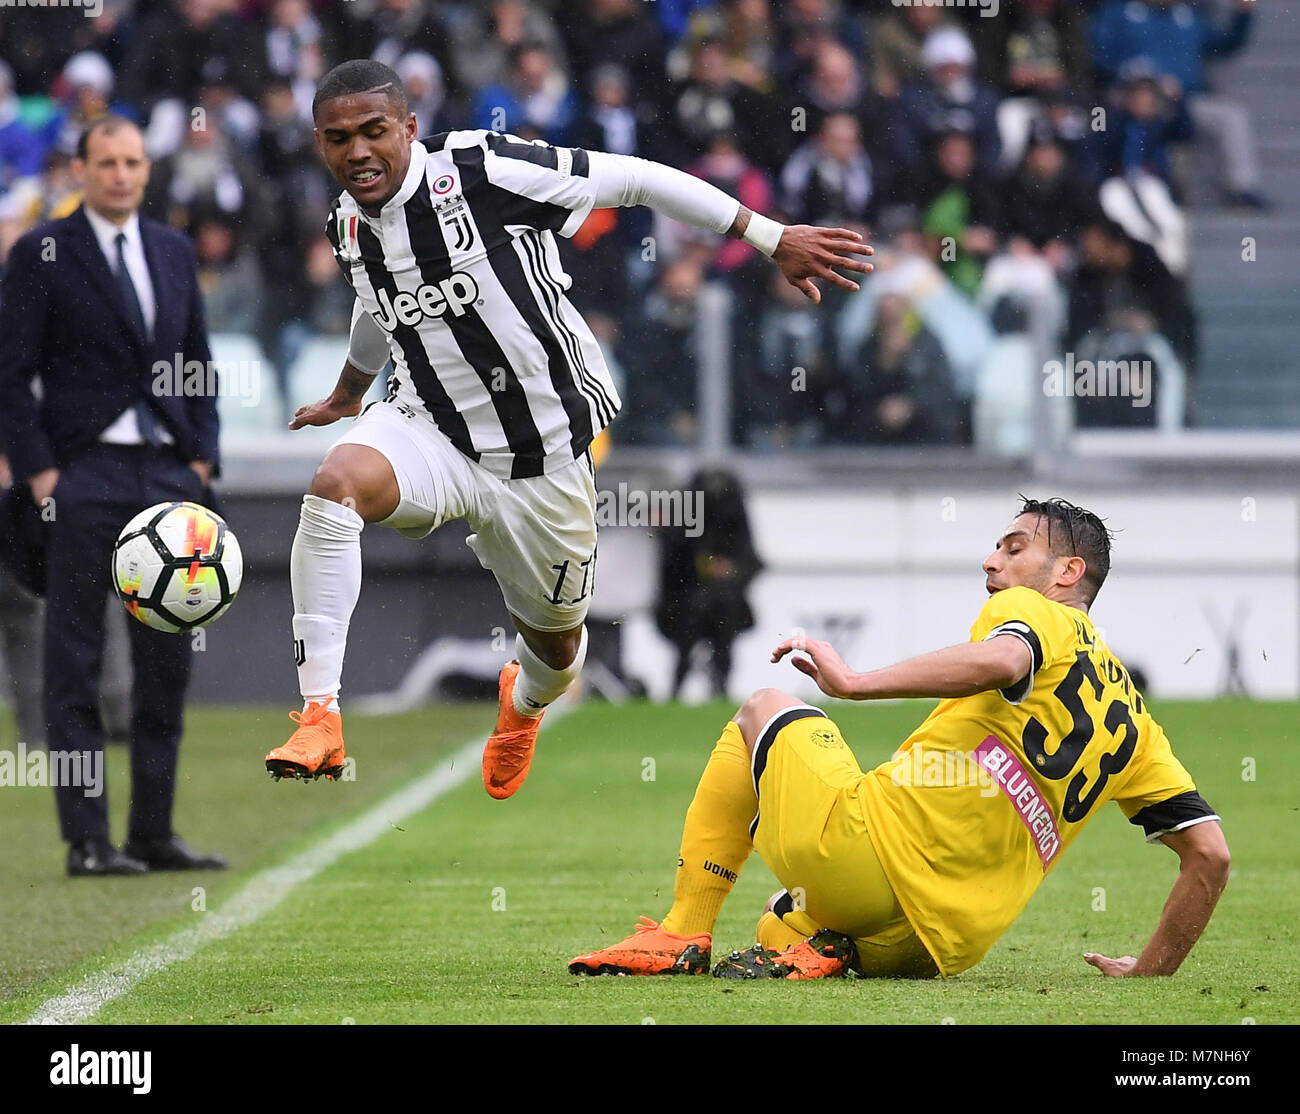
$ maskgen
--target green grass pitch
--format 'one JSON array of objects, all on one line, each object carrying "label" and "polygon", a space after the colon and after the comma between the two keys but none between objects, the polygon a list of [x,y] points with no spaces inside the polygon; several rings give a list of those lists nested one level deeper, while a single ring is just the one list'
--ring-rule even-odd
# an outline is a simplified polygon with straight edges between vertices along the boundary
[{"label": "green grass pitch", "polygon": [[[295,889],[265,917],[141,982],[94,1016],[102,1023],[646,1023],[1153,1023],[1274,1024],[1300,1021],[1300,777],[1296,774],[1297,705],[1223,701],[1203,704],[1156,702],[1153,709],[1206,797],[1222,815],[1234,859],[1231,882],[1208,931],[1175,978],[1108,981],[1082,961],[1083,951],[1136,955],[1153,929],[1177,869],[1173,853],[1145,841],[1112,805],[1096,817],[984,962],[953,980],[920,983],[852,980],[802,984],[725,984],[709,978],[581,979],[567,974],[568,958],[626,935],[641,913],[659,918],[668,908],[682,819],[699,773],[732,706],[583,705],[545,730],[530,780],[516,798],[500,803],[486,797],[475,769],[467,782]],[[114,969],[133,952],[209,915],[256,873],[309,846],[491,727],[495,709],[482,705],[441,705],[410,716],[348,719],[348,747],[358,766],[354,783],[271,783],[261,758],[292,727],[279,711],[195,709],[182,754],[176,828],[197,847],[227,852],[233,868],[224,874],[161,874],[138,879],[67,880],[50,789],[5,787],[1,799],[0,1022],[21,1021],[85,974]],[[883,760],[931,707],[928,702],[828,706],[865,767]],[[750,944],[758,911],[777,883],[755,856],[729,898],[715,936],[715,953]],[[126,801],[125,752],[110,747],[108,758],[115,839],[122,839]],[[0,746],[13,748],[12,730],[0,722]]]}]

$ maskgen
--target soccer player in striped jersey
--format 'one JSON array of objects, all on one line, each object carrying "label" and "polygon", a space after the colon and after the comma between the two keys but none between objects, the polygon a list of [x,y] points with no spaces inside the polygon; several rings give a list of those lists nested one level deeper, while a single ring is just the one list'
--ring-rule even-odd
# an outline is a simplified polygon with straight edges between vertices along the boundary
[{"label": "soccer player in striped jersey", "polygon": [[393,369],[387,400],[370,405],[326,454],[304,499],[292,552],[293,629],[303,709],[290,714],[299,725],[287,743],[267,754],[266,767],[276,777],[335,776],[345,758],[339,695],[347,631],[361,583],[360,532],[372,522],[421,538],[449,519],[466,518],[474,530],[468,541],[482,565],[494,574],[518,632],[515,659],[500,671],[498,720],[482,758],[485,789],[498,800],[513,795],[528,774],[542,712],[578,678],[588,645],[584,623],[596,565],[595,487],[589,443],[616,415],[621,403],[592,333],[565,295],[571,281],[561,267],[554,235],[573,236],[593,208],[646,204],[674,218],[745,240],[773,259],[788,281],[817,303],[816,277],[855,292],[857,284],[834,269],[869,273],[872,250],[855,231],[781,224],[752,212],[715,187],[676,169],[637,158],[560,147],[481,130],[452,131],[420,140],[398,75],[379,63],[359,59],[338,65],[321,79],[313,104],[318,148],[342,190],[326,225],[338,264],[356,296],[349,356],[332,395],[297,411],[291,429],[356,416],[374,377],[391,357]]},{"label": "soccer player in striped jersey", "polygon": [[1109,534],[1097,516],[1062,500],[1027,501],[983,564],[989,597],[972,627],[970,641],[863,674],[850,670],[828,643],[791,637],[775,647],[773,662],[800,651],[791,661],[829,696],[846,700],[937,696],[941,701],[889,760],[866,774],[825,712],[777,689],[760,689],[745,702],[718,740],[686,817],[671,908],[660,925],[646,917],[631,938],[570,961],[574,974],[702,973],[709,969],[713,924],[745,861],[755,849],[784,886],[757,923],[758,945],[718,961],[717,977],[812,978],[857,973],[877,977],[950,977],[976,964],[1013,921],[1088,822],[1112,799],[1149,842],[1162,842],[1180,857],[1180,870],[1155,931],[1139,957],[1086,953],[1084,959],[1110,976],[1172,975],[1204,931],[1228,878],[1229,854],[1217,815],[1201,796],[1124,668],[1094,628],[1088,611],[1110,568]]}]

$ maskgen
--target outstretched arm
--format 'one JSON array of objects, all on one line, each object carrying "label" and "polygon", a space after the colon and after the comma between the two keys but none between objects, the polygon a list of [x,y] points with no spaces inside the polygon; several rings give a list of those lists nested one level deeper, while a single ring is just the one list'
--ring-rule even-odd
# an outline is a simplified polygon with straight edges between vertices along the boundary
[{"label": "outstretched arm", "polygon": [[1230,865],[1229,850],[1218,820],[1208,820],[1176,832],[1167,833],[1159,838],[1180,856],[1180,870],[1153,936],[1139,957],[1110,958],[1094,953],[1085,953],[1084,959],[1108,976],[1125,977],[1173,975],[1204,931],[1227,883]]},{"label": "outstretched arm", "polygon": [[787,280],[817,304],[821,295],[812,280],[819,277],[854,292],[859,284],[833,270],[839,268],[866,274],[873,269],[871,264],[853,256],[871,256],[874,252],[859,233],[846,229],[800,225],[784,226],[760,214],[756,214],[716,187],[681,170],[640,158],[600,152],[588,152],[590,171],[596,190],[595,207],[647,205],[675,219],[746,241],[773,259]]},{"label": "outstretched arm", "polygon": [[815,680],[824,693],[837,698],[858,700],[909,697],[960,697],[995,689],[1007,689],[1022,679],[1034,668],[1031,651],[1018,636],[998,635],[987,640],[956,645],[915,657],[878,670],[861,673],[849,669],[829,643],[798,636],[782,641],[773,652],[772,661],[777,662],[790,653],[800,651],[808,655],[790,659],[795,667]]},{"label": "outstretched arm", "polygon": [[[783,226],[742,206],[726,235],[752,243],[774,260],[789,283],[797,288],[816,304],[820,302],[820,292],[811,279],[822,278],[852,292],[859,290],[859,284],[833,271],[834,266],[862,273],[873,271],[873,264],[849,258],[852,254],[873,255],[875,250],[863,241],[861,234],[847,229],[802,225]],[[760,229],[765,229],[768,240],[764,243]],[[771,251],[765,249],[774,243]]]}]

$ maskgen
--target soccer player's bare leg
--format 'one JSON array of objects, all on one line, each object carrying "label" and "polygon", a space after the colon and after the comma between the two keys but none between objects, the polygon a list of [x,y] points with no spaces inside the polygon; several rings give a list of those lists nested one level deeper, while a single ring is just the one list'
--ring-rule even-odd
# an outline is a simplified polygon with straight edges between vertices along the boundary
[{"label": "soccer player's bare leg", "polygon": [[766,688],[757,690],[741,705],[733,719],[739,727],[747,750],[751,755],[764,727],[777,715],[789,708],[806,706],[806,702],[778,689]]},{"label": "soccer player's bare leg", "polygon": [[336,777],[345,758],[338,700],[348,626],[360,592],[361,578],[360,534],[365,523],[382,521],[394,512],[401,498],[393,467],[382,453],[365,445],[345,444],[334,447],[319,465],[303,504],[291,554],[291,582],[294,604],[293,631],[303,709],[290,715],[299,726],[287,743],[267,754],[267,769],[276,777]]},{"label": "soccer player's bare leg", "polygon": [[499,705],[498,720],[485,748],[483,758],[483,778],[486,791],[495,799],[507,799],[519,789],[529,772],[542,716],[548,706],[570,688],[581,672],[587,649],[587,633],[584,625],[558,631],[539,631],[512,614],[512,619],[519,633],[516,642],[516,659],[502,669],[499,680]]},{"label": "soccer player's bare leg", "polygon": [[399,485],[391,463],[381,452],[368,446],[356,444],[341,444],[332,449],[323,459],[314,476],[308,494],[341,505],[354,511],[367,523],[379,522],[389,517],[396,510],[400,497]]}]

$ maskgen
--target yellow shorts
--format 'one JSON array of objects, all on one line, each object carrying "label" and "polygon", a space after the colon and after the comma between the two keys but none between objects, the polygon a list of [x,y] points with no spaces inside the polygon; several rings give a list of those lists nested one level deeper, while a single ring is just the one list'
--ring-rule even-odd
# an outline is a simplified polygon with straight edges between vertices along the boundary
[{"label": "yellow shorts", "polygon": [[803,938],[824,926],[855,938],[863,971],[869,975],[923,977],[934,973],[933,964],[900,907],[869,838],[859,794],[864,775],[836,725],[822,711],[809,705],[786,708],[766,724],[753,750],[752,770],[760,808],[751,828],[755,848],[786,889],[773,911]]}]

